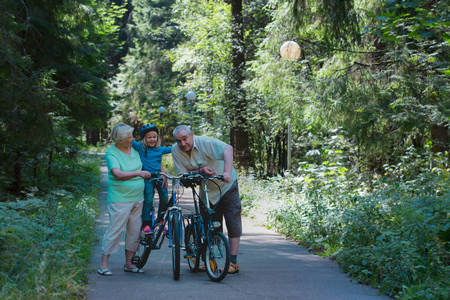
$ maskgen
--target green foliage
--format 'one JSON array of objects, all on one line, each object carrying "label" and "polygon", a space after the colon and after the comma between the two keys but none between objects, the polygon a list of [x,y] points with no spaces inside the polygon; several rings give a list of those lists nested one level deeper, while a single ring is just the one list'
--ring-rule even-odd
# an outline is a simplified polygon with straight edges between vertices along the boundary
[{"label": "green foliage", "polygon": [[99,174],[99,160],[93,156],[78,155],[77,163],[67,164],[58,164],[58,173],[65,174],[63,182],[59,181],[59,188],[44,192],[39,186],[28,191],[25,198],[10,202],[0,202],[0,284],[2,288],[0,292],[0,298],[5,299],[66,299],[79,298],[83,296],[86,279],[85,274],[90,263],[92,246],[95,236],[93,228],[97,211],[97,202],[96,197]]},{"label": "green foliage", "polygon": [[[319,152],[315,164],[305,163],[298,176],[278,177],[263,181],[250,177],[241,177],[240,186],[243,202],[243,209],[246,214],[308,246],[311,250],[336,259],[343,270],[351,275],[357,280],[380,288],[382,292],[403,299],[447,299],[450,295],[448,289],[450,274],[449,260],[450,254],[450,199],[448,159],[440,154],[434,155],[411,148],[402,157],[402,161],[395,165],[384,166],[387,171],[383,176],[376,176],[372,178],[362,177],[346,168],[346,151],[336,156],[337,148],[331,148],[327,151]],[[331,155],[331,149],[335,154]]]},{"label": "green foliage", "polygon": [[[309,1],[301,0],[289,1],[281,0],[279,1],[271,1],[275,3],[282,3],[286,5],[292,13],[288,18],[287,22],[292,23],[294,28],[303,35],[307,35],[315,40],[320,40],[330,46],[347,46],[361,40],[359,21],[359,15],[354,6],[356,6],[356,1],[350,0],[321,0]],[[285,11],[284,8],[279,11]]]},{"label": "green foliage", "polygon": [[230,5],[222,1],[205,1],[201,2],[195,1],[184,1],[176,4],[173,9],[177,14],[176,20],[186,38],[172,53],[171,58],[174,63],[174,69],[180,73],[185,79],[184,84],[179,84],[176,88],[176,101],[171,105],[178,114],[177,119],[186,123],[190,121],[190,104],[184,98],[187,91],[194,90],[198,96],[197,100],[193,103],[195,127],[201,127],[201,131],[208,131],[212,129],[220,128],[218,135],[226,132],[223,127],[227,126],[228,119],[224,116],[224,104],[227,73],[231,67],[231,42]]},{"label": "green foliage", "polygon": [[171,155],[163,155],[162,160],[162,165],[166,171],[170,174],[176,174],[176,173],[173,161]]},{"label": "green foliage", "polygon": [[109,108],[105,80],[113,70],[106,63],[109,56],[116,52],[119,45],[117,36],[119,28],[114,23],[124,12],[123,8],[113,4],[108,0],[57,1],[53,0],[38,0],[22,1],[6,0],[1,2],[0,8],[3,12],[0,21],[2,46],[0,52],[0,144],[2,151],[1,169],[6,170],[7,180],[12,184],[9,188],[19,194],[22,188],[22,168],[37,162],[39,157],[49,155],[50,166],[53,152],[60,152],[55,149],[63,118],[66,132],[73,136],[78,136],[83,126],[101,128],[106,121]]},{"label": "green foliage", "polygon": [[[351,1],[336,1],[336,12],[326,11],[335,6],[327,5],[328,1],[271,1],[273,21],[266,28],[266,37],[260,45],[257,57],[251,64],[252,75],[247,78],[247,94],[251,101],[248,108],[249,121],[253,129],[250,134],[255,138],[253,151],[257,157],[264,159],[266,150],[261,146],[261,131],[267,136],[272,136],[289,123],[293,129],[294,138],[304,139],[304,128],[309,128],[314,132],[328,133],[331,128],[341,127],[358,152],[357,164],[380,172],[382,163],[393,162],[397,159],[392,153],[401,154],[409,144],[424,148],[432,126],[447,126],[449,118],[449,77],[445,74],[449,67],[448,21],[449,7],[447,1],[387,1],[383,7],[376,1],[366,1],[356,4]],[[345,30],[343,39],[332,41],[340,34],[333,30],[323,30],[340,13],[356,16],[361,31],[353,27],[357,24],[336,26],[337,30]],[[296,40],[303,50],[299,60],[291,61],[278,58],[279,48],[287,40]],[[303,152],[294,152],[294,158],[302,158]],[[340,11],[337,6],[352,8]],[[356,33],[361,35],[359,39],[351,37]],[[322,24],[316,20],[329,20]],[[257,165],[265,162],[260,160]]]},{"label": "green foliage", "polygon": [[[176,97],[173,91],[178,82],[178,74],[172,67],[172,63],[170,59],[171,49],[184,39],[179,27],[172,15],[171,5],[176,1],[170,0],[139,0],[133,2],[132,22],[126,27],[129,32],[130,48],[121,65],[118,73],[111,81],[110,87],[113,93],[113,101],[114,111],[110,122],[113,126],[119,122],[124,122],[130,124],[138,129],[143,124],[150,123],[161,125],[175,123],[175,114],[169,107]],[[161,119],[158,111],[160,106],[166,107],[167,111]],[[165,136],[169,137],[169,131],[165,130]]]}]

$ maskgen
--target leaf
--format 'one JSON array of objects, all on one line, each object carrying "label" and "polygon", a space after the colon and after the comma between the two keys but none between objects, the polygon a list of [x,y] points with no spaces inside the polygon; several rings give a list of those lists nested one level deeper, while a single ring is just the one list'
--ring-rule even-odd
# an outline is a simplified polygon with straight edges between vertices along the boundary
[{"label": "leaf", "polygon": [[429,31],[424,31],[420,32],[420,38],[428,38],[433,36],[434,34],[433,32]]}]

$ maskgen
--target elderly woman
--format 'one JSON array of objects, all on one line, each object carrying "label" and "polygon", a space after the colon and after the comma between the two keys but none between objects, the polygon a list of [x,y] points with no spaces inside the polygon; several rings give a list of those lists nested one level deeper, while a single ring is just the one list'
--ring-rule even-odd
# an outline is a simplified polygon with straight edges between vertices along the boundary
[{"label": "elderly woman", "polygon": [[110,222],[103,238],[102,249],[102,257],[99,269],[97,270],[98,274],[109,276],[113,274],[108,265],[110,254],[116,252],[120,241],[120,235],[126,227],[126,260],[123,268],[125,272],[144,273],[143,269],[137,268],[131,261],[131,260],[138,248],[138,242],[140,235],[142,208],[143,205],[144,179],[150,177],[150,173],[146,171],[142,171],[142,164],[138,152],[131,147],[134,139],[132,135],[133,128],[127,124],[120,123],[114,127],[110,137],[115,142],[107,150],[105,154],[109,173],[108,188],[108,196],[107,205]]}]

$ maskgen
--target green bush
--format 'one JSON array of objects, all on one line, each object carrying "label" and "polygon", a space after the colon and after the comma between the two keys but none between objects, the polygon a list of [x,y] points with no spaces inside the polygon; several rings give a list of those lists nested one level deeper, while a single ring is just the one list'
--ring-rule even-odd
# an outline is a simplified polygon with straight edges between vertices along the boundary
[{"label": "green bush", "polygon": [[98,183],[99,165],[99,160],[94,157],[80,156],[77,160],[76,165],[59,165],[57,172],[69,174],[64,179],[65,184],[60,184],[61,188],[45,193],[37,188],[29,191],[27,197],[13,202],[0,202],[0,283],[2,287],[0,294],[0,299],[54,299],[79,298],[83,295],[86,282],[86,271],[90,261],[92,245],[95,237],[93,230],[98,205],[96,196]]},{"label": "green bush", "polygon": [[343,271],[351,275],[357,280],[380,288],[382,292],[403,299],[448,299],[450,282],[450,193],[448,163],[445,156],[418,152],[411,148],[397,165],[385,166],[387,172],[382,176],[374,176],[373,180],[368,181],[366,176],[351,172],[331,160],[325,160],[321,165],[311,164],[304,164],[298,177],[291,175],[263,180],[258,180],[250,176],[240,176],[240,186],[243,202],[243,213],[307,246],[321,255],[336,258]]}]

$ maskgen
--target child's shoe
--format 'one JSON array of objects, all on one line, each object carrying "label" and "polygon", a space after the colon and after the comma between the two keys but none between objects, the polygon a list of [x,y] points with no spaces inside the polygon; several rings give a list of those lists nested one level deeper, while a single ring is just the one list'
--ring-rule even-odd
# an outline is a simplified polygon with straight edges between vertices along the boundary
[{"label": "child's shoe", "polygon": [[[165,225],[163,229],[164,232],[167,232],[168,230],[167,226]],[[159,226],[160,226],[164,223],[162,222],[163,221],[159,222]]]},{"label": "child's shoe", "polygon": [[150,227],[150,226],[147,225],[143,227],[142,232],[145,234],[152,234],[154,233]]}]

